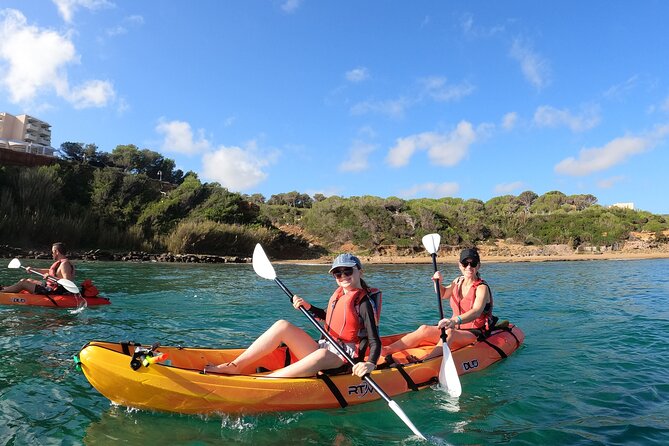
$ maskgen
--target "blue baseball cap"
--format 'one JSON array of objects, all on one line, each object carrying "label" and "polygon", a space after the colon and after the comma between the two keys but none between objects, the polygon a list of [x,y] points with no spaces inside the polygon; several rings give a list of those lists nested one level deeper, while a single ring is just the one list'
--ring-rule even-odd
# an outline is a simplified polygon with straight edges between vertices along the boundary
[{"label": "blue baseball cap", "polygon": [[339,267],[357,267],[358,269],[362,269],[362,264],[359,258],[349,253],[344,253],[336,257],[328,273],[332,273],[333,270]]}]

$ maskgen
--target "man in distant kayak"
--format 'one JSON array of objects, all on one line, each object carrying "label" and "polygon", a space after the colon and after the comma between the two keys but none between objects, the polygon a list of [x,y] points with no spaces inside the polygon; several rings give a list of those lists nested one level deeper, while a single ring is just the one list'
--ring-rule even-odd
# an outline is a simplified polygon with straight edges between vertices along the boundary
[{"label": "man in distant kayak", "polygon": [[57,242],[52,245],[52,255],[54,262],[49,269],[40,269],[27,267],[26,271],[31,272],[35,271],[43,275],[44,281],[27,278],[21,280],[13,285],[0,289],[0,292],[13,293],[17,293],[25,290],[32,294],[43,294],[68,293],[55,281],[58,279],[66,279],[74,282],[75,274],[75,270],[73,264],[67,259],[67,251],[65,246],[62,242]]}]

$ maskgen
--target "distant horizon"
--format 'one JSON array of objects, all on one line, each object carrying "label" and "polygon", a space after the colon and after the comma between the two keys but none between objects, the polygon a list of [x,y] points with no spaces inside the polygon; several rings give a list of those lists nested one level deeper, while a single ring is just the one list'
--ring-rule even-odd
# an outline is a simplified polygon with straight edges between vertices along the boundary
[{"label": "distant horizon", "polygon": [[170,157],[183,172],[195,171],[203,182],[217,182],[231,191],[268,196],[295,190],[312,195],[399,197],[404,199],[448,197],[486,201],[495,197],[530,190],[540,195],[557,189],[567,195],[592,194],[601,206],[632,202],[638,210],[669,216],[666,169],[669,164],[669,67],[665,62],[669,39],[664,19],[669,15],[669,2],[648,2],[600,4],[567,0],[547,7],[534,1],[453,3],[433,1],[418,3],[291,0],[232,2],[202,0],[192,9],[177,3],[123,2],[116,0],[3,0],[0,13],[0,110],[16,115],[27,114],[51,124],[53,148],[65,142],[91,143],[108,153],[118,145],[132,144]]}]

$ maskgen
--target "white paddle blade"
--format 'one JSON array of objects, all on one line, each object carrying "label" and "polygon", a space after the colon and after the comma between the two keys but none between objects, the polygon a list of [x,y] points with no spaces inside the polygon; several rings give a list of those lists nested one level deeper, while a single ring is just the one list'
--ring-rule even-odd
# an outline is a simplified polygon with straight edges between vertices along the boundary
[{"label": "white paddle blade", "polygon": [[18,258],[13,258],[15,259],[11,260],[8,266],[8,268],[13,269],[17,269],[21,267],[21,263]]},{"label": "white paddle blade", "polygon": [[457,398],[461,395],[462,391],[460,380],[457,371],[450,349],[447,344],[443,344],[443,355],[439,377],[439,385],[447,391],[451,397]]},{"label": "white paddle blade", "polygon": [[59,284],[68,291],[75,294],[79,294],[79,289],[76,284],[69,280],[65,279],[60,279],[56,282]]},{"label": "white paddle blade", "polygon": [[388,405],[398,416],[413,432],[417,436],[423,440],[427,440],[423,435],[415,426],[395,401],[391,400]]},{"label": "white paddle blade", "polygon": [[277,277],[274,269],[272,265],[260,244],[258,242],[254,249],[252,261],[254,271],[260,276],[264,278],[269,280],[273,280]]},{"label": "white paddle blade", "polygon": [[425,248],[430,254],[434,254],[438,252],[440,243],[440,235],[435,233],[431,234],[427,234],[422,238],[422,242]]}]

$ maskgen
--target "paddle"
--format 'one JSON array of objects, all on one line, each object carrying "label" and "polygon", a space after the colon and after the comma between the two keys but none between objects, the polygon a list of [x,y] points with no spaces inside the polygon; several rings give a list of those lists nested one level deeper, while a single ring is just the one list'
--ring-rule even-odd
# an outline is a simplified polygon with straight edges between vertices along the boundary
[{"label": "paddle", "polygon": [[[48,277],[55,281],[68,291],[74,294],[79,294],[79,289],[75,283],[67,279],[59,279],[55,277],[49,275]],[[27,271],[29,267],[22,266],[20,261],[16,258],[9,262],[8,268],[13,269],[23,268]],[[31,271],[29,271],[43,277],[43,275],[37,271]]]},{"label": "paddle", "polygon": [[[277,276],[273,267],[260,244],[256,244],[253,254],[253,268],[258,275],[266,279],[274,281],[289,297],[292,303],[294,293],[290,292]],[[412,430],[415,435],[424,440],[426,439],[418,430],[396,402],[392,400],[372,378],[368,373],[362,379],[368,383],[388,404],[388,405],[407,426]],[[341,346],[334,340],[305,308],[299,307],[301,311],[309,320],[330,343],[351,365],[355,364],[353,360]]]},{"label": "paddle", "polygon": [[[441,332],[441,336],[443,351],[443,357],[440,370],[439,379],[440,387],[446,389],[451,397],[459,397],[462,392],[461,385],[457,371],[450,349],[447,343],[446,331],[442,327]],[[422,237],[422,242],[427,251],[431,254],[435,274],[438,271],[436,259],[441,237],[437,234],[429,234]],[[435,280],[435,289],[437,297],[440,316],[440,320],[444,318],[440,286],[439,280]]]}]

